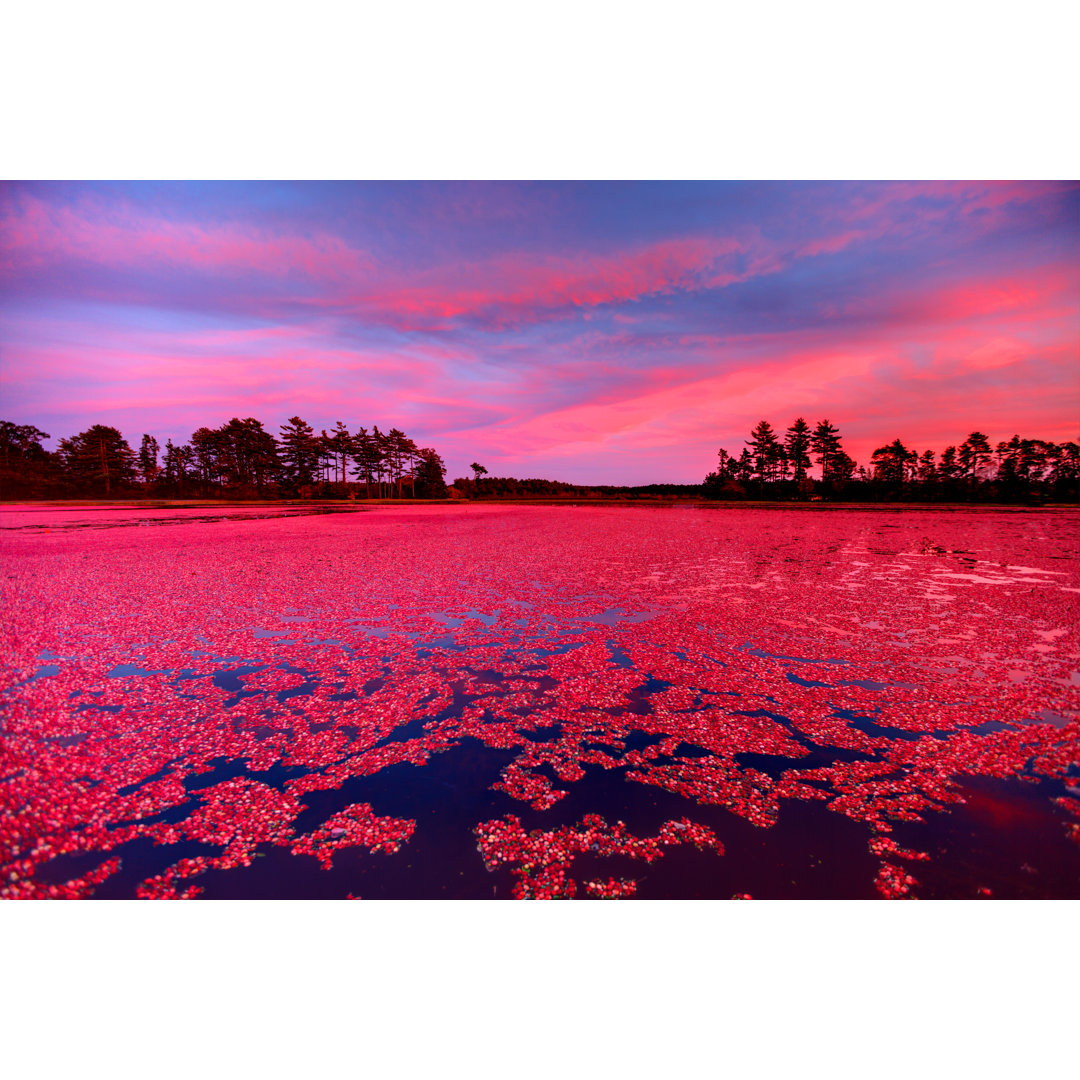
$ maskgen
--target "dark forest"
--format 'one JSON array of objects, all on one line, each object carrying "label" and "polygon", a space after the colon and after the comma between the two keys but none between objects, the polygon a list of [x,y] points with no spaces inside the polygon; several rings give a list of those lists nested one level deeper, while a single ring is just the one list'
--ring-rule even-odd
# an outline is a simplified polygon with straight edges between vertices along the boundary
[{"label": "dark forest", "polygon": [[296,415],[273,434],[256,418],[234,418],[217,428],[199,427],[186,444],[161,446],[153,436],[144,433],[136,451],[117,428],[100,424],[60,441],[55,452],[41,445],[50,435],[36,427],[0,420],[0,497],[7,499],[117,498],[216,499],[342,498],[591,499],[703,498],[715,500],[1041,503],[1078,501],[1080,446],[1072,441],[1057,443],[1015,435],[994,445],[979,431],[941,450],[908,448],[899,437],[874,451],[869,462],[861,466],[845,451],[840,431],[826,419],[812,427],[801,417],[780,433],[765,419],[755,426],[738,456],[720,448],[716,466],[699,484],[579,485],[544,479],[488,476],[486,467],[474,462],[471,477],[459,477],[448,488],[444,462],[434,448],[420,447],[400,429],[360,428],[352,433],[341,420],[329,431],[318,432]]}]

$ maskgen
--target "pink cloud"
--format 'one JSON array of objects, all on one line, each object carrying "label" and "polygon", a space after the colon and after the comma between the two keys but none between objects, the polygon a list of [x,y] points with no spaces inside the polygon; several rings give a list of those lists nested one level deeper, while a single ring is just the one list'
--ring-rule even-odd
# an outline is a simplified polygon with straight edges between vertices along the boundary
[{"label": "pink cloud", "polygon": [[[610,255],[544,256],[508,256],[396,279],[388,289],[358,292],[344,301],[369,316],[408,329],[428,328],[463,318],[479,318],[496,329],[536,321],[547,313],[569,309],[586,309],[732,281],[741,276],[729,269],[732,257],[745,251],[744,243],[731,238],[695,236],[667,240]],[[335,307],[340,299],[331,296],[324,302]]]},{"label": "pink cloud", "polygon": [[[687,289],[716,287],[777,269],[777,263],[759,253],[747,271],[733,270],[732,258],[748,250],[748,243],[728,237],[684,236],[610,254],[538,255],[509,254],[486,260],[438,266],[426,272],[404,271],[387,266],[329,234],[302,235],[230,224],[201,225],[145,216],[126,203],[112,203],[106,208],[85,199],[76,206],[47,202],[21,192],[0,205],[0,271],[13,275],[68,264],[130,269],[169,268],[216,275],[308,278],[325,286],[316,297],[297,295],[296,301],[330,310],[360,312],[367,321],[409,330],[432,328],[462,319],[479,319],[493,329],[525,324],[570,309],[584,310]],[[259,307],[258,290],[249,288],[245,305]]]},{"label": "pink cloud", "polygon": [[799,246],[796,250],[797,256],[812,257],[823,254],[835,254],[867,236],[866,230],[849,229],[833,235],[815,238],[806,243]]},{"label": "pink cloud", "polygon": [[[411,331],[449,325],[460,319],[477,319],[490,329],[506,329],[538,321],[552,314],[618,304],[685,291],[713,289],[780,272],[797,260],[836,254],[856,244],[937,226],[948,217],[982,218],[981,230],[999,226],[1005,209],[1015,203],[1036,201],[1061,189],[1057,184],[974,182],[958,184],[932,182],[887,184],[853,195],[851,203],[836,213],[841,227],[790,245],[765,239],[757,229],[744,229],[738,237],[684,236],[604,256],[588,255],[561,257],[517,255],[428,272],[420,285],[415,275],[395,281],[388,289],[356,292],[346,301],[367,317]],[[334,306],[342,301],[332,296],[325,301]]]},{"label": "pink cloud", "polygon": [[204,226],[143,216],[127,204],[112,203],[106,209],[85,200],[76,207],[44,201],[24,193],[6,201],[0,221],[0,269],[11,274],[68,261],[123,268],[157,266],[230,274],[254,272],[270,276],[284,276],[299,273],[316,280],[345,280],[369,273],[374,263],[366,254],[349,247],[339,237],[327,234],[299,235],[225,224]]},{"label": "pink cloud", "polygon": [[1020,204],[1032,203],[1060,193],[1062,184],[1055,182],[1003,181],[920,181],[851,186],[850,198],[827,215],[838,231],[827,231],[797,245],[792,252],[793,257],[812,257],[824,254],[835,254],[857,244],[878,241],[885,237],[908,238],[933,230],[952,219],[963,219],[968,233],[989,232],[1006,222],[1010,208]]},{"label": "pink cloud", "polygon": [[899,287],[890,292],[872,293],[829,309],[830,319],[842,321],[855,319],[873,325],[875,334],[914,327],[942,327],[988,319],[1035,323],[1080,312],[1080,270],[1071,263],[1050,263],[1037,268],[970,277],[959,281],[922,283],[916,287]]}]

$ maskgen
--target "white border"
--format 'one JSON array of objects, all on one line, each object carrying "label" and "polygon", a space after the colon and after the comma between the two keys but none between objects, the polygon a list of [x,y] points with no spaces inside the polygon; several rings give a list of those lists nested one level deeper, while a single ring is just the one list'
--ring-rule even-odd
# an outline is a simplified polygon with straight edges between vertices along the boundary
[{"label": "white border", "polygon": [[1075,179],[1080,173],[1075,126],[1075,10],[1061,0],[1031,0],[1022,7],[999,0],[919,0],[870,6],[863,0],[644,3],[639,0],[551,0],[543,6],[474,0],[381,3],[334,0],[200,0],[152,7],[141,0],[56,1],[8,6],[0,55],[0,100],[4,101],[0,178],[495,179],[625,178],[808,179]]}]

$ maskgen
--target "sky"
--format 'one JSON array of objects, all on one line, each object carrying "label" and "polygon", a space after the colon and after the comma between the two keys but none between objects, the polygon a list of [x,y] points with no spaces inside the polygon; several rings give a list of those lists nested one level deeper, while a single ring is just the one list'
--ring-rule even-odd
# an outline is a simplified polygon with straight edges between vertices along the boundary
[{"label": "sky", "polygon": [[136,448],[143,432],[185,443],[194,429],[253,415],[274,431],[293,414],[327,431],[334,425],[396,427],[443,456],[452,480],[477,460],[492,474],[601,484],[696,483],[715,466],[719,447],[737,455],[761,418],[782,431],[798,417],[833,422],[857,463],[897,437],[918,451],[960,444],[970,432],[1075,441],[1080,429],[1080,182],[926,182],[312,183],[1,183],[0,188],[0,418],[38,425],[56,441],[98,423],[116,426]]}]

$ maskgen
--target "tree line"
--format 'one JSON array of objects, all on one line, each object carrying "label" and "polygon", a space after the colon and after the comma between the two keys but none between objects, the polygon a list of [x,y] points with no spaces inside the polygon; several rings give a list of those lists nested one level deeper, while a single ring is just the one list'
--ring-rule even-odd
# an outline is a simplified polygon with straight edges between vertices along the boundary
[{"label": "tree line", "polygon": [[[717,466],[700,485],[584,486],[549,480],[490,477],[482,464],[472,463],[473,477],[456,479],[448,492],[444,464],[436,450],[420,447],[399,428],[350,431],[343,422],[319,433],[296,415],[273,434],[254,418],[234,418],[217,428],[199,427],[186,444],[160,443],[146,433],[135,452],[118,429],[99,424],[61,441],[52,453],[41,444],[50,435],[34,426],[0,420],[0,498],[37,498],[150,496],[171,498],[396,497],[493,499],[703,497],[714,499],[843,499],[849,501],[1080,501],[1080,446],[1015,436],[992,447],[986,434],[974,431],[959,445],[941,451],[909,449],[900,438],[874,451],[868,464],[860,467],[844,449],[840,431],[827,419],[812,427],[800,416],[782,433],[764,419],[754,427],[739,456],[720,448]],[[814,463],[820,468],[820,477],[809,476]]]},{"label": "tree line", "polygon": [[435,449],[423,448],[396,427],[382,433],[377,425],[351,433],[341,420],[329,431],[318,432],[296,415],[273,434],[257,418],[234,418],[217,428],[199,427],[186,444],[174,444],[170,438],[163,449],[155,437],[145,433],[136,452],[116,427],[98,424],[60,442],[56,451],[49,452],[41,443],[52,436],[34,426],[0,421],[0,493],[5,497],[112,497],[138,495],[184,497],[403,497],[440,498],[446,496],[445,465]]},{"label": "tree line", "polygon": [[[703,480],[702,493],[711,498],[790,498],[841,497],[851,500],[990,501],[1077,500],[1080,477],[1080,445],[1071,441],[1059,443],[1016,436],[992,446],[986,434],[975,430],[958,446],[948,446],[941,452],[908,448],[899,437],[874,451],[867,466],[859,466],[844,450],[839,430],[826,419],[813,428],[800,416],[781,434],[765,419],[756,424],[738,457],[723,449],[718,450],[718,466]],[[820,479],[811,479],[808,472],[815,461],[820,468]]]},{"label": "tree line", "polygon": [[624,485],[579,485],[537,478],[494,477],[481,475],[455,479],[449,491],[451,496],[477,500],[522,499],[638,499],[679,497],[700,498],[703,493],[702,484],[657,484],[630,486]]},{"label": "tree line", "polygon": [[454,480],[450,493],[469,499],[532,498],[556,498],[589,497],[594,489],[584,486],[537,478],[494,477],[482,475],[471,477],[461,477]]}]

